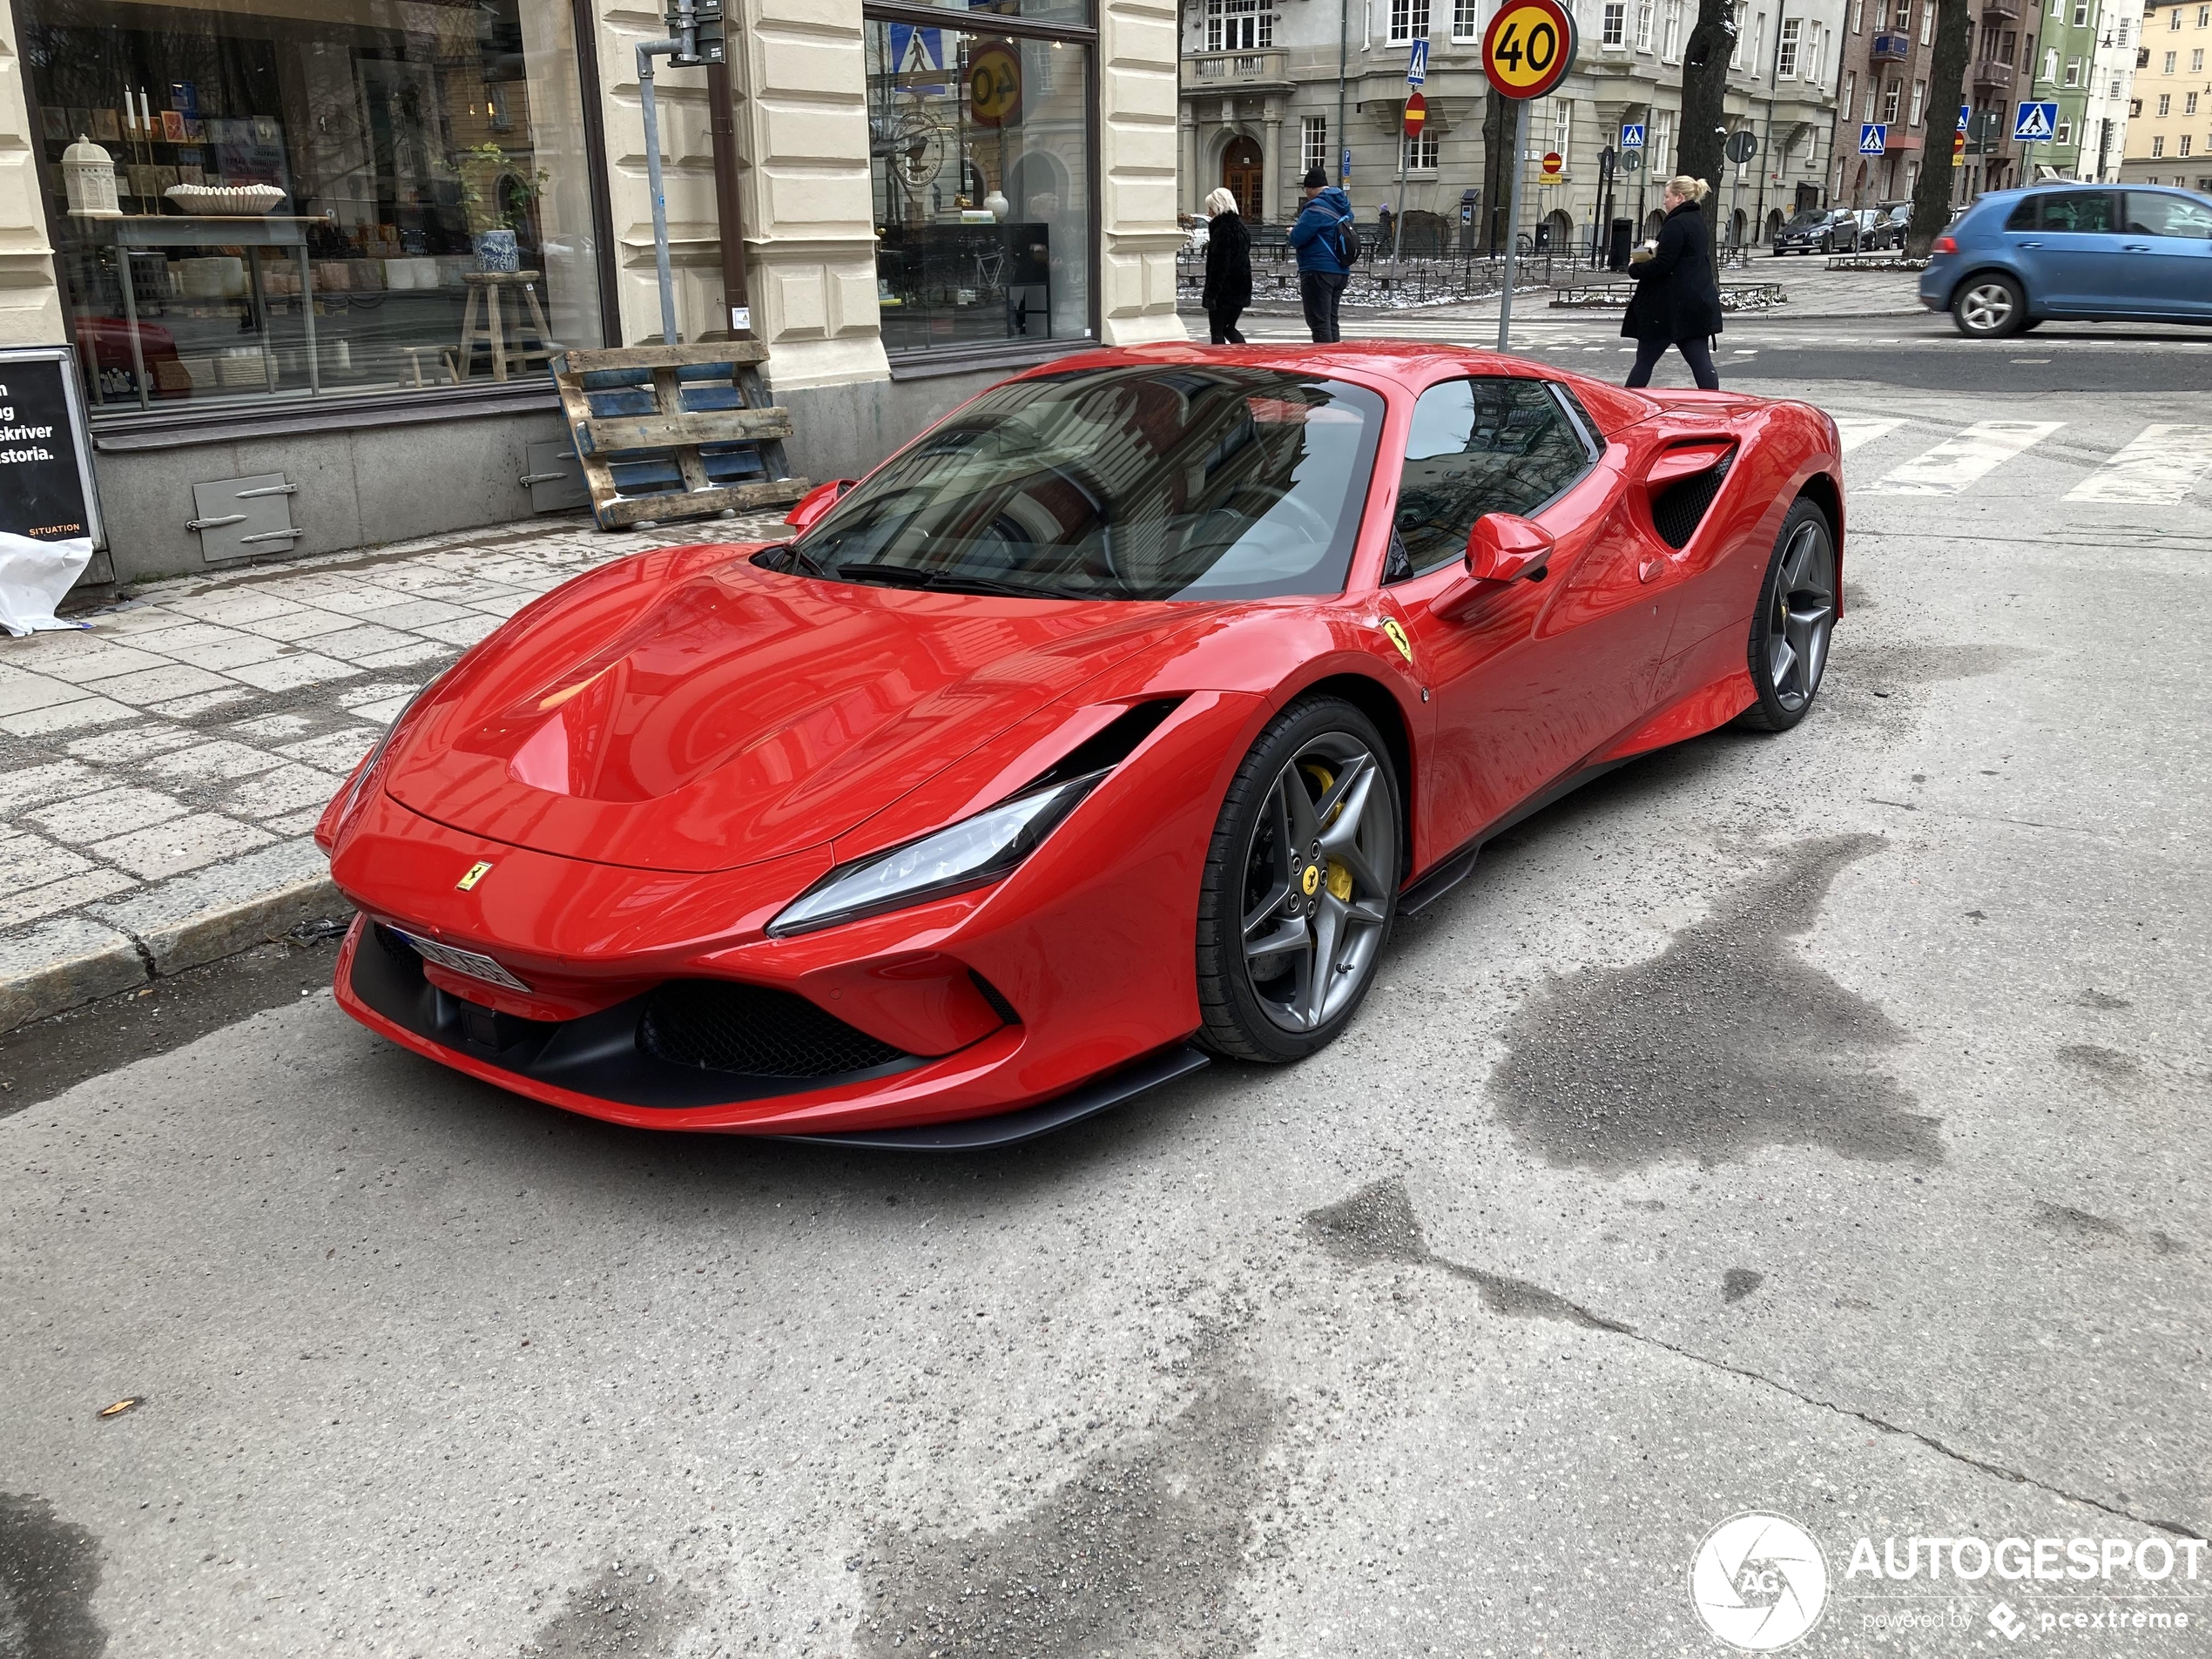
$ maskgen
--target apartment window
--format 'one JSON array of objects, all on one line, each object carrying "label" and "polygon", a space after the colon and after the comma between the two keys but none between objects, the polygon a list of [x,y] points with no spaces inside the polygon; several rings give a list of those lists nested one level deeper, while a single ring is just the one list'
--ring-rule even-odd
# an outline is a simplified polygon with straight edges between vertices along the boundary
[{"label": "apartment window", "polygon": [[2199,93],[2190,92],[2184,95],[2184,114],[2194,115],[2197,112]]},{"label": "apartment window", "polygon": [[1557,106],[1554,116],[1553,147],[1561,158],[1562,171],[1569,166],[1573,105],[1570,101],[1561,101]]},{"label": "apartment window", "polygon": [[2059,54],[2056,49],[2046,48],[2040,78],[2045,83],[2056,82],[2059,71]]},{"label": "apartment window", "polygon": [[2050,0],[2049,15],[2055,19],[2063,17],[2065,0]]},{"label": "apartment window", "polygon": [[1886,83],[1884,94],[1882,121],[1892,125],[1898,123],[1902,90],[1901,83],[1892,80]]},{"label": "apartment window", "polygon": [[2077,57],[2067,59],[2063,84],[2067,87],[2078,87],[2081,83],[2081,61]]},{"label": "apartment window", "polygon": [[2160,94],[2157,100],[2156,115],[2160,118],[2163,118],[2170,114],[2171,104],[2171,94]]},{"label": "apartment window", "polygon": [[2054,145],[2066,145],[2072,142],[2073,127],[2071,121],[2061,121],[2055,129],[2054,140]]},{"label": "apartment window", "polygon": [[2192,152],[2192,135],[2185,134],[2180,135],[2177,152],[2180,157],[2188,157]]},{"label": "apartment window", "polygon": [[2162,69],[2163,73],[2170,75],[2175,72],[2177,64],[2177,53],[2173,51],[2164,53]]},{"label": "apartment window", "polygon": [[2122,17],[2119,23],[2116,37],[2116,44],[2121,47],[2125,48],[2129,44],[2132,24],[2132,19]]},{"label": "apartment window", "polygon": [[1876,120],[1876,108],[1881,89],[1871,84],[1866,92],[1862,122],[1871,123]]},{"label": "apartment window", "polygon": [[[596,224],[576,62],[575,11],[563,0],[493,0],[461,9],[372,0],[341,7],[206,0],[20,0],[15,7],[59,266],[93,411],[236,406],[326,395],[417,397],[442,355],[463,376],[543,375],[547,350],[603,343]],[[79,135],[111,152],[126,219],[84,219],[67,213],[58,162]],[[281,206],[260,235],[168,196],[178,186],[260,186]],[[502,360],[462,334],[487,293],[509,321]]]},{"label": "apartment window", "polygon": [[1802,20],[1791,18],[1783,21],[1777,51],[1777,78],[1791,77],[1797,72]]},{"label": "apartment window", "polygon": [[1864,0],[1852,0],[1851,14],[1851,31],[1855,34],[1864,32]]},{"label": "apartment window", "polygon": [[1602,10],[1601,44],[1606,47],[1618,49],[1625,45],[1626,8],[1625,0],[1608,0]]},{"label": "apartment window", "polygon": [[1211,51],[1247,51],[1272,47],[1276,15],[1271,0],[1206,0],[1207,50]]},{"label": "apartment window", "polygon": [[2212,5],[2201,5],[2197,11],[2196,26],[2200,28],[2212,26]]},{"label": "apartment window", "polygon": [[1661,111],[1652,116],[1647,137],[1648,168],[1655,178],[1664,176],[1668,172],[1675,116],[1673,111]]},{"label": "apartment window", "polygon": [[2013,64],[2018,49],[2018,37],[2016,31],[2006,30],[2000,34],[1997,54],[2000,61],[2007,65]]},{"label": "apartment window", "polygon": [[2088,7],[2086,0],[2078,0],[2074,9],[2073,24],[2076,28],[2085,26],[2088,21]]},{"label": "apartment window", "polygon": [[1733,33],[1730,61],[1731,69],[1741,69],[1743,63],[1746,37],[1743,21],[1743,5],[1739,3],[1730,7],[1729,14]]},{"label": "apartment window", "polygon": [[1820,25],[1815,24],[1810,30],[1804,73],[1804,80],[1817,82],[1821,78],[1823,60],[1824,56],[1824,34]]},{"label": "apartment window", "polygon": [[2192,51],[2189,67],[2191,74],[2200,72],[2204,69],[2205,53],[2202,48]]},{"label": "apartment window", "polygon": [[1429,28],[1429,0],[1391,0],[1388,41],[1394,44],[1427,38]]},{"label": "apartment window", "polygon": [[1921,12],[1921,21],[1919,37],[1922,46],[1928,46],[1932,41],[1937,8],[1932,0],[1931,3],[1923,6]]},{"label": "apartment window", "polygon": [[1925,80],[1916,80],[1913,84],[1908,124],[1916,127],[1921,125],[1925,99],[1926,84]]},{"label": "apartment window", "polygon": [[1766,14],[1760,12],[1755,16],[1750,59],[1755,75],[1757,71],[1757,66],[1764,61],[1764,32]]},{"label": "apartment window", "polygon": [[1325,116],[1307,116],[1303,118],[1301,125],[1301,171],[1310,171],[1317,167],[1328,171],[1329,152],[1327,119]]},{"label": "apartment window", "polygon": [[2182,20],[2181,10],[2177,5],[2169,17],[2169,31],[2179,31],[2182,26]]},{"label": "apartment window", "polygon": [[2151,154],[2154,158],[2164,158],[2165,152],[2165,138],[2161,134],[2152,137],[2151,145]]},{"label": "apartment window", "polygon": [[1912,16],[1912,0],[1895,0],[1892,28],[1898,33],[1910,33]]},{"label": "apartment window", "polygon": [[1454,0],[1452,30],[1452,38],[1455,41],[1466,42],[1479,39],[1483,25],[1480,11],[1480,0]]},{"label": "apartment window", "polygon": [[2131,118],[2141,117],[2142,111],[2142,101],[2139,98],[2130,100],[2129,106],[2129,114]]},{"label": "apartment window", "polygon": [[1847,71],[1844,76],[1840,109],[1843,118],[1848,121],[1856,99],[1856,71]]},{"label": "apartment window", "polygon": [[1401,137],[1401,165],[1407,172],[1434,171],[1439,167],[1439,136],[1433,128],[1426,128],[1418,138]]},{"label": "apartment window", "polygon": [[1683,0],[1667,0],[1667,5],[1662,56],[1668,62],[1678,61],[1680,54],[1680,38],[1683,13]]}]

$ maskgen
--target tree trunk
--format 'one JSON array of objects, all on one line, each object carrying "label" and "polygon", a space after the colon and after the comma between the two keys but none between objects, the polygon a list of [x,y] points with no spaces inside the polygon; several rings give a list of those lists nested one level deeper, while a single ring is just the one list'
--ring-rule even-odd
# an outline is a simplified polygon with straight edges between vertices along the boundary
[{"label": "tree trunk", "polygon": [[1737,37],[1728,0],[1700,0],[1698,17],[1684,53],[1678,166],[1682,173],[1705,180],[1717,191],[1722,174],[1726,78]]},{"label": "tree trunk", "polygon": [[1513,160],[1510,152],[1514,140],[1514,109],[1513,102],[1491,91],[1485,93],[1483,132],[1484,170],[1480,210],[1482,227],[1481,246],[1487,257],[1500,257],[1514,228],[1506,222],[1509,212]]},{"label": "tree trunk", "polygon": [[1949,219],[1952,193],[1955,142],[1939,138],[1944,125],[1939,116],[1963,104],[1971,15],[1969,0],[1940,0],[1932,55],[1925,147],[1913,192],[1905,251],[1913,258],[1925,257],[1933,239]]}]

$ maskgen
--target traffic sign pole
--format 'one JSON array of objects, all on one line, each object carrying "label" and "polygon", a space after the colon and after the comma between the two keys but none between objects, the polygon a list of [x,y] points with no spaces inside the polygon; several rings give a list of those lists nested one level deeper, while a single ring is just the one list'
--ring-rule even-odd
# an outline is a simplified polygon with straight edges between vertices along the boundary
[{"label": "traffic sign pole", "polygon": [[1498,335],[1498,349],[1501,354],[1509,350],[1512,307],[1516,273],[1518,229],[1523,208],[1523,179],[1528,131],[1529,100],[1516,100],[1510,204]]}]

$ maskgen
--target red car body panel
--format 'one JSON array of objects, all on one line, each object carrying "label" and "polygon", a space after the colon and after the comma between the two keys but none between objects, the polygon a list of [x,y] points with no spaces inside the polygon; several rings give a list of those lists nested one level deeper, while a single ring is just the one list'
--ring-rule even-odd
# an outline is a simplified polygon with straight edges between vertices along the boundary
[{"label": "red car body panel", "polygon": [[[1050,373],[1119,362],[1235,361],[1335,374],[1383,394],[1386,421],[1346,583],[1340,594],[1231,603],[1029,601],[823,582],[753,565],[754,544],[658,550],[593,570],[521,611],[435,683],[334,800],[317,830],[338,884],[363,912],[338,966],[338,998],[355,1018],[421,1054],[550,1103],[631,1124],[805,1135],[934,1123],[1009,1111],[1055,1096],[1197,1030],[1196,916],[1206,848],[1233,772],[1274,713],[1318,685],[1360,701],[1393,747],[1407,824],[1409,887],[1589,767],[1716,728],[1751,705],[1747,628],[1783,517],[1811,489],[1833,516],[1841,566],[1840,457],[1832,423],[1810,407],[1718,395],[1626,393],[1519,360],[1420,345],[1309,348],[1162,347],[1059,360]],[[523,993],[427,961],[421,975],[450,999],[538,1027],[606,1015],[669,980],[725,981],[792,994],[909,1058],[896,1074],[697,1104],[639,1104],[521,1073],[490,1052],[430,1037],[363,995],[354,972],[369,921],[494,960],[530,988]],[[1599,426],[1606,452],[1590,471],[1533,517],[1556,543],[1543,579],[1476,584],[1460,564],[1381,586],[1413,401],[1428,385],[1471,374],[1511,374],[1564,383]],[[1135,708],[1172,709],[1024,861],[995,884],[812,933],[770,937],[766,924],[832,867],[934,832],[1004,799]],[[1664,454],[1728,455],[1719,494],[1680,550],[1657,535],[1644,478]]]}]

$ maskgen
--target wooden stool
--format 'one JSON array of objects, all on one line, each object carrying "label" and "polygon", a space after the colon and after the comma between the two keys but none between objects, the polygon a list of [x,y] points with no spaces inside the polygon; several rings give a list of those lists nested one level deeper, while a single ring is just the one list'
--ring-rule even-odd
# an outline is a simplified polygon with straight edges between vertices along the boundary
[{"label": "wooden stool", "polygon": [[[457,357],[457,377],[465,381],[469,376],[474,345],[481,340],[489,345],[493,380],[507,381],[510,364],[525,373],[532,361],[545,361],[563,349],[553,340],[534,287],[542,274],[535,269],[513,272],[482,272],[463,273],[468,293]],[[534,347],[507,344],[502,295],[509,288],[519,288],[541,344]],[[482,327],[477,326],[481,302],[485,319]],[[518,332],[524,319],[518,314],[515,320]]]},{"label": "wooden stool", "polygon": [[451,347],[421,345],[403,345],[398,348],[408,359],[411,372],[413,387],[420,388],[434,382],[425,381],[421,359],[424,353],[433,354],[437,361],[444,365],[450,377],[454,372],[454,356]]}]

